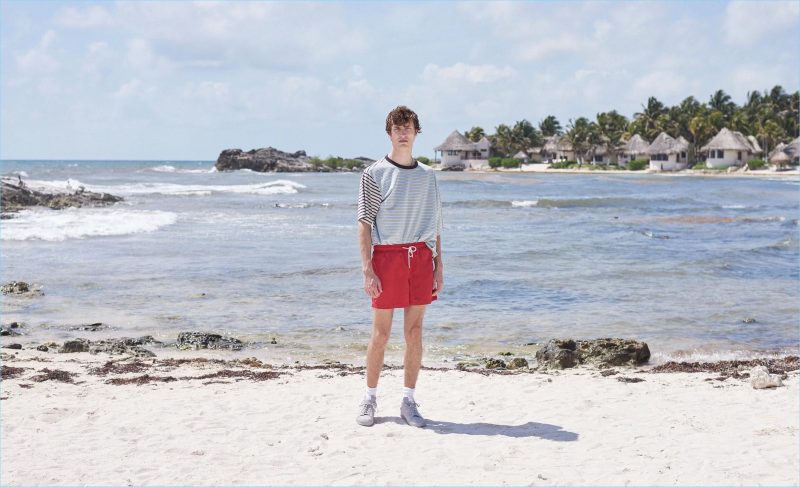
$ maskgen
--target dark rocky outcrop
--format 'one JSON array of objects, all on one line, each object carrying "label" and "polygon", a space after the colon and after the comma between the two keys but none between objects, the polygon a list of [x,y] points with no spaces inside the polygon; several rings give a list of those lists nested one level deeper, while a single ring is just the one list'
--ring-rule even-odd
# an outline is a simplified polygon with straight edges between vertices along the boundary
[{"label": "dark rocky outcrop", "polygon": [[305,152],[301,150],[293,153],[287,153],[271,147],[256,149],[245,152],[240,149],[227,149],[222,151],[217,160],[215,167],[219,171],[246,169],[261,172],[306,172],[315,170],[308,160],[309,159]]},{"label": "dark rocky outcrop", "polygon": [[102,352],[114,355],[127,354],[131,354],[138,357],[155,357],[154,353],[144,348],[143,345],[154,344],[162,344],[151,336],[148,335],[137,338],[132,338],[126,337],[94,341],[82,338],[66,341],[58,351],[60,353],[69,353],[88,352],[95,354]]},{"label": "dark rocky outcrop", "polygon": [[233,337],[224,337],[218,334],[202,332],[181,332],[178,336],[176,344],[177,348],[185,350],[190,349],[199,349],[203,348],[212,349],[220,349],[241,350],[243,347],[243,342]]},{"label": "dark rocky outcrop", "polygon": [[11,281],[3,285],[1,289],[3,294],[35,295],[44,295],[40,288],[36,288],[32,287],[29,283],[22,281]]},{"label": "dark rocky outcrop", "polygon": [[[347,160],[340,158],[333,158],[328,162],[332,165],[323,164],[319,159],[308,157],[305,151],[301,150],[291,153],[271,147],[255,149],[246,152],[239,149],[226,149],[221,152],[214,167],[219,171],[226,171],[244,169],[260,172],[325,172],[359,170],[373,162],[373,158],[359,157]],[[349,165],[345,164],[349,160]]]},{"label": "dark rocky outcrop", "polygon": [[21,328],[20,324],[17,322],[13,322],[8,325],[0,326],[0,336],[19,336],[23,333],[20,332]]},{"label": "dark rocky outcrop", "polygon": [[553,339],[547,342],[541,349],[536,352],[536,357],[540,367],[559,369],[569,368],[581,364],[587,363],[603,368],[614,366],[646,364],[650,357],[650,352],[646,343],[634,340],[614,338],[601,338],[589,340]]},{"label": "dark rocky outcrop", "polygon": [[42,206],[54,209],[61,209],[69,207],[98,206],[109,205],[123,200],[123,198],[106,193],[87,192],[82,186],[72,193],[46,193],[28,188],[22,179],[18,178],[18,180],[2,179],[2,210],[3,218],[7,219],[13,217],[9,214],[27,207],[36,206]]}]

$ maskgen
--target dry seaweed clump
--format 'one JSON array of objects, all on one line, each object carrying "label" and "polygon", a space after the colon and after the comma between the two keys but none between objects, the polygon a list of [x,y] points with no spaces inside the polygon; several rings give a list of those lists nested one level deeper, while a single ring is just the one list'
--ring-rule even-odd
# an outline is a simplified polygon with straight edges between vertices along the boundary
[{"label": "dry seaweed clump", "polygon": [[15,378],[24,372],[26,368],[19,367],[15,367],[3,365],[1,370],[1,376],[2,380]]},{"label": "dry seaweed clump", "polygon": [[745,378],[749,377],[749,371],[742,372],[742,369],[749,369],[758,366],[764,366],[768,368],[769,373],[785,375],[788,372],[800,369],[800,357],[796,356],[789,356],[780,358],[764,358],[748,360],[736,360],[709,362],[679,362],[671,361],[653,368],[648,371],[650,373],[661,373],[684,372],[690,373],[701,372],[712,372],[719,373],[722,377]]},{"label": "dry seaweed clump", "polygon": [[109,374],[136,373],[140,372],[152,366],[139,360],[135,360],[131,362],[117,361],[108,361],[103,364],[103,366],[90,369],[89,374],[93,375],[104,376]]},{"label": "dry seaweed clump", "polygon": [[235,370],[225,369],[219,371],[198,376],[190,376],[177,378],[172,376],[158,376],[147,374],[130,378],[115,378],[106,380],[106,383],[116,385],[123,385],[132,384],[141,385],[153,382],[171,382],[181,380],[197,380],[227,378],[246,379],[257,381],[261,381],[275,379],[286,373],[268,371],[256,372],[249,370]]},{"label": "dry seaweed clump", "polygon": [[38,382],[42,382],[52,380],[69,383],[74,383],[73,377],[79,374],[61,370],[53,370],[46,368],[40,370],[42,374],[34,376],[29,379]]}]

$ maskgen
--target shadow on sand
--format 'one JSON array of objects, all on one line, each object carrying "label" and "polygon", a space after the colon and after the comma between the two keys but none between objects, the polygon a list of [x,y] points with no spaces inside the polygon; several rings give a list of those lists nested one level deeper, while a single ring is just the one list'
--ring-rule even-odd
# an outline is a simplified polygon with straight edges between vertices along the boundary
[{"label": "shadow on sand", "polygon": [[[505,425],[479,422],[475,423],[457,423],[426,418],[426,425],[421,429],[434,431],[439,434],[454,434],[473,435],[519,437],[535,437],[555,441],[575,441],[579,438],[577,433],[563,430],[560,426],[536,422],[529,422],[518,425]],[[407,426],[406,422],[400,417],[379,417],[375,416],[375,425],[387,423],[394,423]]]}]

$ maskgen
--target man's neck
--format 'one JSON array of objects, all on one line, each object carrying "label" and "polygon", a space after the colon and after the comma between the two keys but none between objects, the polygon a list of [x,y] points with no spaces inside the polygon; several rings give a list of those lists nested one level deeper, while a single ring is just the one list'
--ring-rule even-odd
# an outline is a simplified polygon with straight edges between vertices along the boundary
[{"label": "man's neck", "polygon": [[398,164],[406,166],[413,166],[414,162],[410,151],[402,150],[397,150],[393,148],[388,156],[390,159]]}]

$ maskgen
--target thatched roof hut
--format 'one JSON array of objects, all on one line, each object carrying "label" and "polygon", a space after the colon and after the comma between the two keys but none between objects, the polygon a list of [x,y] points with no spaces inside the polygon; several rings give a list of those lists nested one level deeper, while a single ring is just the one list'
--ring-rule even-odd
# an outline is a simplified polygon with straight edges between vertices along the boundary
[{"label": "thatched roof hut", "polygon": [[544,137],[544,142],[543,149],[545,152],[552,153],[556,152],[558,149],[558,145],[560,137],[556,135],[551,136]]},{"label": "thatched roof hut", "polygon": [[640,154],[647,153],[648,148],[650,144],[638,134],[634,134],[634,135],[624,143],[622,150],[623,154]]},{"label": "thatched roof hut", "polygon": [[786,164],[790,162],[792,158],[785,152],[786,144],[781,143],[776,148],[769,157],[769,162],[777,165],[781,165]]},{"label": "thatched roof hut", "polygon": [[753,146],[750,140],[740,132],[732,131],[727,128],[722,128],[708,143],[701,148],[701,151],[706,152],[713,150],[728,150],[741,151],[753,153],[760,153],[762,148]]},{"label": "thatched roof hut", "polygon": [[681,137],[677,140],[670,136],[665,132],[661,132],[656,138],[648,147],[646,152],[649,154],[670,154],[682,152],[688,149],[688,143]]},{"label": "thatched roof hut", "polygon": [[475,144],[464,136],[458,130],[454,130],[444,141],[443,143],[435,147],[435,151],[457,150],[455,151],[470,150],[474,148]]},{"label": "thatched roof hut", "polygon": [[528,154],[521,150],[511,157],[514,159],[521,160],[528,160],[529,158]]}]

